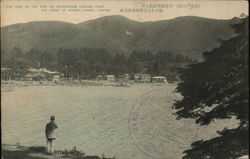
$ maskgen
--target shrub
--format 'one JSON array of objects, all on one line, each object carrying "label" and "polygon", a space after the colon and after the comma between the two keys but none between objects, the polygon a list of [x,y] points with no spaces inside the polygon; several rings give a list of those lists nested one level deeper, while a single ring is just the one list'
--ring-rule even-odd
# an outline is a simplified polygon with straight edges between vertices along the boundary
[{"label": "shrub", "polygon": [[76,149],[76,147],[72,147],[74,148],[70,150],[58,151],[56,151],[56,153],[60,153],[61,154],[65,157],[77,158],[78,159],[84,159],[85,157],[85,153],[81,151]]},{"label": "shrub", "polygon": [[39,152],[46,153],[47,152],[47,148],[43,146],[32,146],[28,148],[30,151]]}]

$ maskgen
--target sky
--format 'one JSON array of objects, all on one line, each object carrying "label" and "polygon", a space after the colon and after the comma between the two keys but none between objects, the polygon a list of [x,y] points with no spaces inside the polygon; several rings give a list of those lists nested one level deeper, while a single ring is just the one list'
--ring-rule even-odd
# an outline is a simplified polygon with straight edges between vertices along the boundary
[{"label": "sky", "polygon": [[[248,5],[247,1],[182,1],[154,0],[139,1],[141,0],[106,0],[102,1],[98,0],[31,0],[1,0],[1,26],[5,26],[17,23],[24,23],[34,21],[63,21],[73,23],[78,23],[89,20],[98,18],[103,16],[114,15],[122,15],[137,21],[154,21],[171,19],[180,16],[197,16],[215,19],[229,19],[238,16],[242,13],[248,15]],[[131,9],[137,9],[137,11],[132,12]]]}]

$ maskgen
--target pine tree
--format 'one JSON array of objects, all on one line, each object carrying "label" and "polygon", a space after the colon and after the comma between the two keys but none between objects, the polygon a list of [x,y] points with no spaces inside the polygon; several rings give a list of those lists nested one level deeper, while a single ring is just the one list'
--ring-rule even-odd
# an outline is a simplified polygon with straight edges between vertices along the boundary
[{"label": "pine tree", "polygon": [[240,122],[239,126],[234,129],[229,129],[225,128],[222,132],[218,132],[219,136],[209,140],[204,141],[202,140],[194,142],[191,149],[185,151],[184,159],[229,159],[238,157],[243,155],[248,154],[249,122],[248,124],[249,96],[248,73],[248,17],[241,19],[242,22],[233,26],[238,34],[238,36],[221,43],[220,47],[216,48],[210,52],[205,52],[203,55],[205,60],[200,63],[190,65],[187,69],[182,69],[180,78],[182,82],[179,83],[176,90],[183,96],[183,99],[175,102],[174,107],[176,110],[177,119],[186,118],[194,118],[197,124],[204,125],[208,125],[216,119],[228,119],[234,117]]}]

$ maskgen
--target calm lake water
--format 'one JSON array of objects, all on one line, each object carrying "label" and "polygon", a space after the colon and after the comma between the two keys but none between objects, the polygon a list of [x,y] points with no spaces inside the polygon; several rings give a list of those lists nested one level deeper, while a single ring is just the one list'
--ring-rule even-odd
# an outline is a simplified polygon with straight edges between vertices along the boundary
[{"label": "calm lake water", "polygon": [[193,120],[175,120],[174,111],[171,106],[175,98],[182,98],[174,93],[175,85],[171,84],[161,85],[151,85],[140,84],[129,87],[93,86],[74,87],[64,86],[35,86],[14,88],[14,90],[9,92],[2,92],[2,143],[14,144],[19,143],[26,146],[42,145],[46,146],[45,133],[45,126],[49,119],[50,115],[54,114],[58,125],[55,149],[72,149],[74,146],[89,155],[100,155],[104,153],[106,157],[129,158],[163,158],[161,157],[179,158],[182,156],[182,152],[189,147],[192,142],[198,139],[207,139],[215,136],[217,130],[221,130],[224,126],[235,127],[237,122],[235,120],[219,121],[209,126],[200,128],[195,125]]}]

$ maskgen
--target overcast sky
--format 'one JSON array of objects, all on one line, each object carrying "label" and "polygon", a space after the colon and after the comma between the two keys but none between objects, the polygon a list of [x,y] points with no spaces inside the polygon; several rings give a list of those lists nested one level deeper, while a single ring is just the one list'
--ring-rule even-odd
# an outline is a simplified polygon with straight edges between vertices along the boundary
[{"label": "overcast sky", "polygon": [[[22,0],[22,2],[19,0],[1,0],[1,25],[4,26],[17,23],[23,23],[33,21],[42,21],[49,20],[64,21],[74,23],[79,23],[88,20],[93,19],[104,16],[111,15],[122,15],[134,20],[141,21],[153,21],[171,19],[180,16],[198,16],[216,19],[229,19],[238,16],[242,13],[248,14],[248,3],[245,1],[165,1],[153,1],[148,0],[144,1],[135,1],[129,0],[125,1],[109,0],[104,1],[70,0]],[[66,11],[62,12],[60,7],[60,11],[48,11],[50,9],[50,5],[54,6],[55,9],[58,6],[72,6],[77,5],[78,9],[84,10],[78,7],[86,7],[92,6],[96,11]],[[154,12],[142,12],[144,13],[136,12],[121,12],[121,9],[139,9],[141,8],[146,9],[149,6],[159,5],[163,6],[162,12],[156,12],[159,7],[153,8]],[[47,12],[41,10],[40,6],[47,6],[47,11]],[[98,11],[97,5],[99,7],[103,7],[106,11]],[[172,4],[172,8],[166,8],[166,6]],[[192,9],[191,10],[190,6],[193,5],[197,7]],[[182,5],[182,8],[177,8],[177,5]],[[15,8],[19,6],[22,6],[22,8]],[[38,8],[31,8],[35,6]],[[24,8],[26,6],[29,8]]]}]

